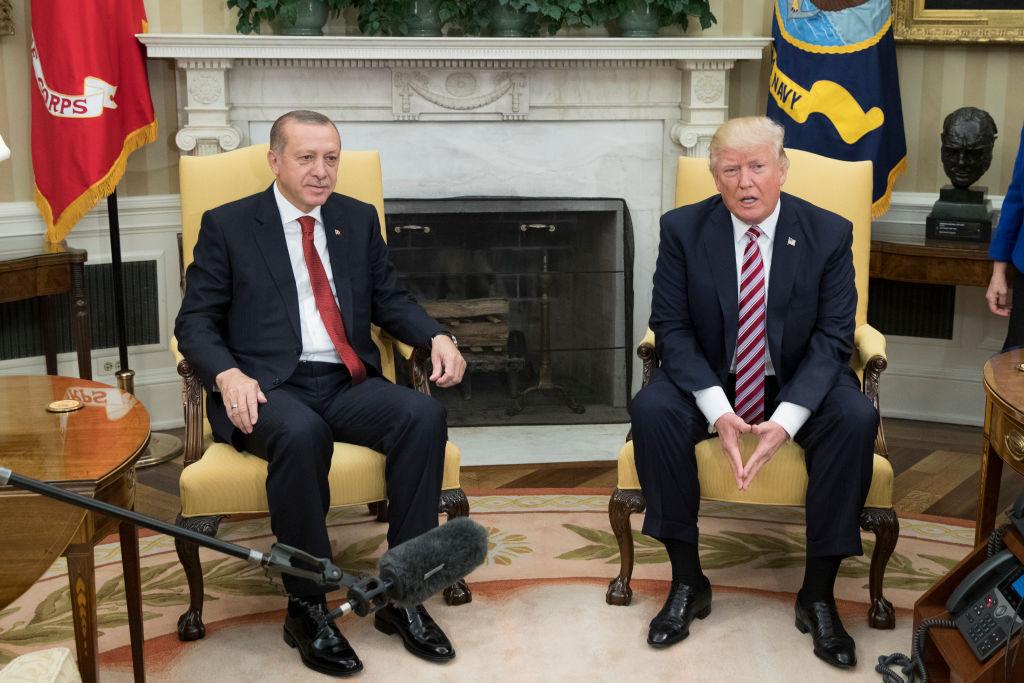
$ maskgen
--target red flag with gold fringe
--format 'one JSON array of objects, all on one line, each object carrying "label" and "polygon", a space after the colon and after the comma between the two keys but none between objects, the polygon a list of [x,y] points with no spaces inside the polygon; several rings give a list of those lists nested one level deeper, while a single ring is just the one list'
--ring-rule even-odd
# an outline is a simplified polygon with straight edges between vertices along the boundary
[{"label": "red flag with gold fringe", "polygon": [[77,221],[101,199],[113,193],[124,171],[129,153],[156,139],[157,127],[148,84],[144,48],[134,35],[146,31],[146,17],[142,0],[35,0],[32,4],[31,58],[33,77],[31,113],[32,153],[35,181],[35,201],[47,224],[47,239],[52,242],[62,241]]}]

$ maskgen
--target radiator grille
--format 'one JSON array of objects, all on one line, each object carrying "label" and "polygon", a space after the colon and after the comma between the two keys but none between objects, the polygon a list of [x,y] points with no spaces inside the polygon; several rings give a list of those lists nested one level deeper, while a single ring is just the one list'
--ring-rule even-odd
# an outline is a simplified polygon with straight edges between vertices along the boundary
[{"label": "radiator grille", "polygon": [[[128,346],[160,343],[157,271],[157,261],[127,261],[122,264],[122,276],[125,295],[125,310]],[[38,323],[38,305],[34,299],[0,304],[0,360],[5,360],[41,356],[43,352]],[[115,324],[112,272],[111,264],[86,265],[84,271],[89,308],[93,349],[117,348]],[[70,326],[69,295],[63,294],[54,297],[58,353],[74,351]]]},{"label": "radiator grille", "polygon": [[871,278],[869,286],[868,319],[870,324],[884,334],[939,339],[952,339],[955,308],[956,286],[948,285],[908,283]]}]

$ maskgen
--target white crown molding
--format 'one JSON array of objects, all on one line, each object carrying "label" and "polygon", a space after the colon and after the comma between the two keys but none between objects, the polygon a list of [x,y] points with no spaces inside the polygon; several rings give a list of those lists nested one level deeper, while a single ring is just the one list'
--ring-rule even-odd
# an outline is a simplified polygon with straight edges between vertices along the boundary
[{"label": "white crown molding", "polygon": [[588,63],[604,66],[645,66],[657,61],[667,65],[692,60],[759,60],[772,40],[768,37],[564,38],[522,38],[462,37],[458,38],[342,36],[307,37],[143,33],[136,37],[147,46],[147,57],[198,60],[225,59],[246,60],[247,65],[275,65],[329,67],[344,64],[355,66],[461,66],[471,61],[481,67],[582,66]]}]

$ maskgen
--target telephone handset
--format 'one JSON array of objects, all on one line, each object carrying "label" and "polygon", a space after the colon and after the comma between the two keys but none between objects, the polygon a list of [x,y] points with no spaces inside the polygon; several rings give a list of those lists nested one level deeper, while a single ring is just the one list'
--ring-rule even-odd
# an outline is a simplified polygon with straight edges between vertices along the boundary
[{"label": "telephone handset", "polygon": [[1024,625],[1023,615],[1016,614],[1024,597],[1024,567],[1009,549],[1004,549],[986,560],[969,574],[950,596],[945,606],[979,661],[985,661],[1012,635]]}]

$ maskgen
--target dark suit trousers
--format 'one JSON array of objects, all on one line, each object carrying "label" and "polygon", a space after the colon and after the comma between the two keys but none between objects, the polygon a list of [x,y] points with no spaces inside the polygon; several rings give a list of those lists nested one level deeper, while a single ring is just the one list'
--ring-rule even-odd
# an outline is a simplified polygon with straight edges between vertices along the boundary
[{"label": "dark suit trousers", "polygon": [[[292,377],[281,386],[266,393],[268,402],[259,406],[259,417],[251,435],[234,432],[248,451],[268,461],[267,489],[272,528],[279,542],[299,548],[317,557],[332,557],[325,519],[330,503],[328,476],[335,440],[372,448],[386,455],[385,471],[389,511],[388,544],[392,547],[436,527],[447,437],[446,411],[436,399],[378,377],[371,377],[354,386],[344,365],[301,361]],[[284,584],[290,595],[312,595],[325,592],[310,581],[285,576]]]},{"label": "dark suit trousers", "polygon": [[[862,554],[859,526],[859,517],[871,483],[874,440],[878,425],[877,412],[859,388],[852,372],[844,372],[820,405],[797,434],[795,440],[805,451],[809,481],[806,502],[807,556],[846,556]],[[716,435],[708,433],[708,424],[691,393],[679,390],[661,370],[656,369],[648,386],[637,394],[631,405],[632,429],[636,467],[647,505],[643,533],[659,539],[671,538],[695,544],[699,541],[697,524],[700,492],[694,448],[699,441]],[[766,416],[770,417],[776,406],[777,382],[769,376],[766,389]],[[732,403],[734,387],[726,386],[726,392]]]}]

